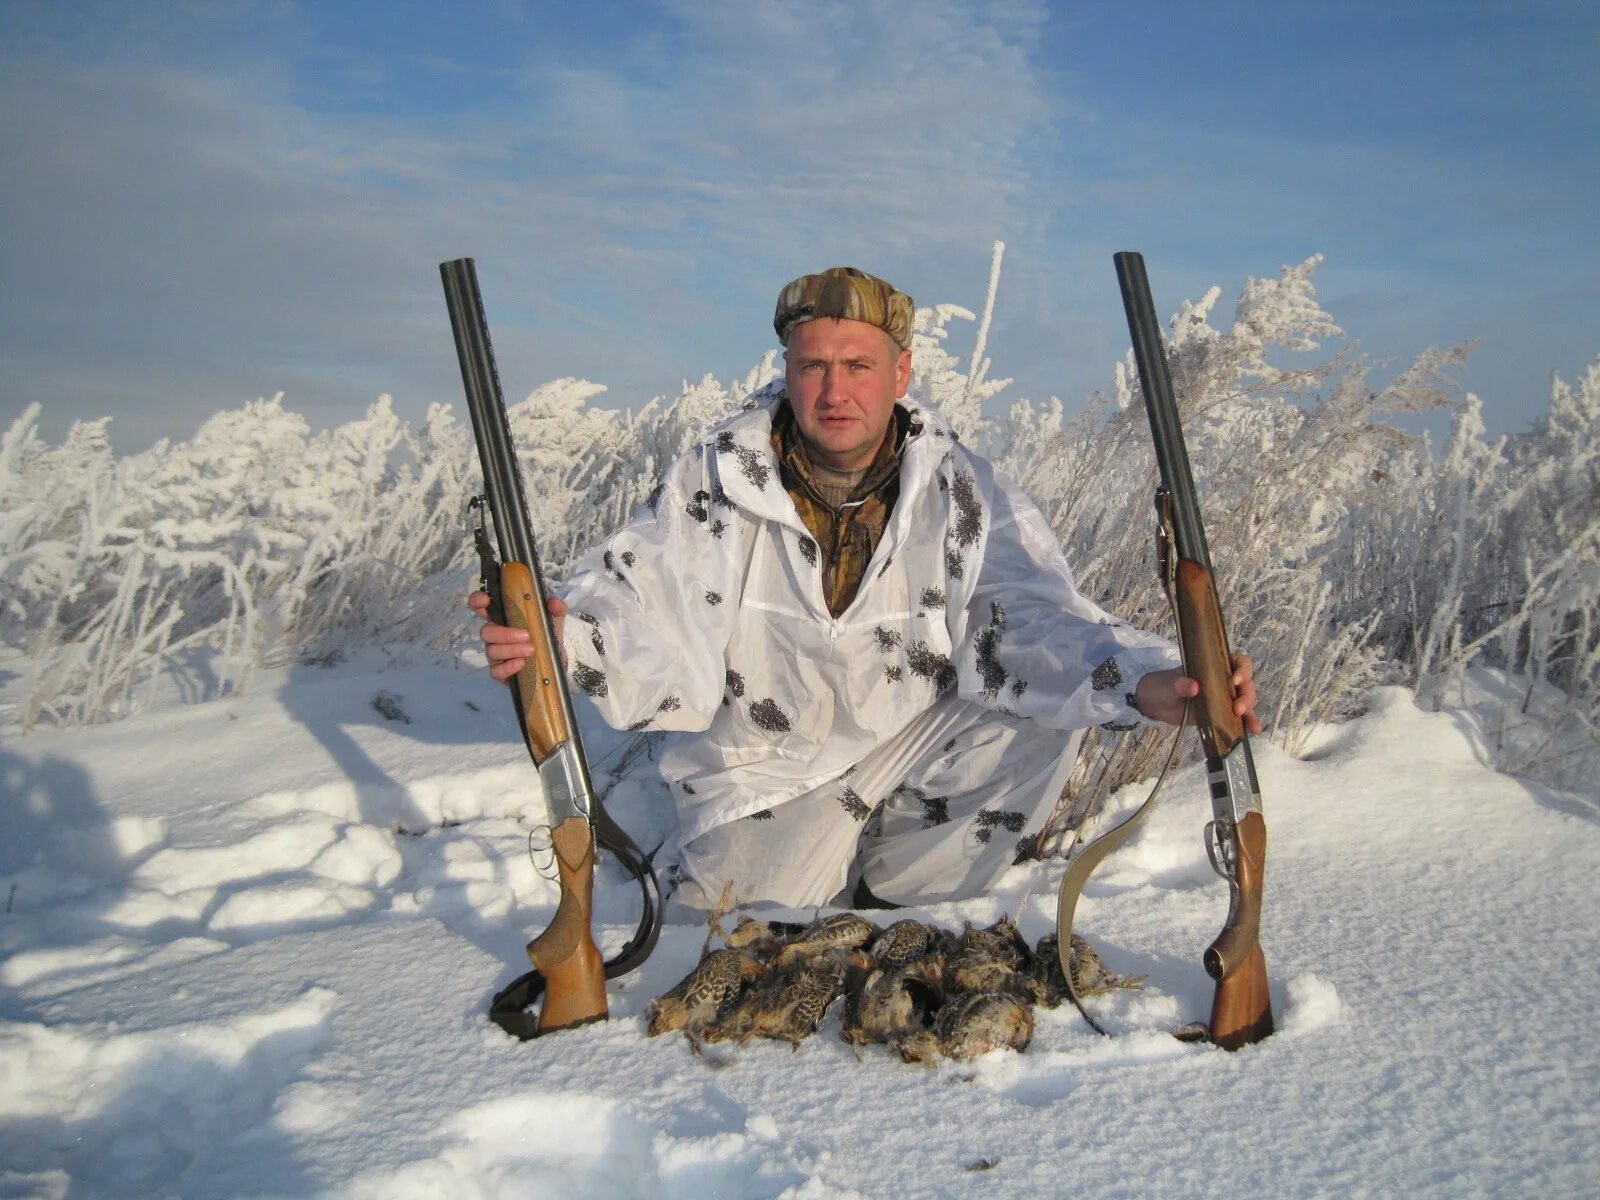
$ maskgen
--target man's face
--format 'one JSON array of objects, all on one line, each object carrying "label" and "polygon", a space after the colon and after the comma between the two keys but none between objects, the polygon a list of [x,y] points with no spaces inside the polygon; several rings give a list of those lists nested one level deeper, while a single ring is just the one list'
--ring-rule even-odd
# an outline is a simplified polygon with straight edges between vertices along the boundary
[{"label": "man's face", "polygon": [[911,351],[900,349],[884,330],[862,321],[819,317],[796,326],[791,333],[785,357],[788,397],[811,461],[838,471],[855,471],[870,465],[891,421],[895,400],[907,393],[911,369]]}]

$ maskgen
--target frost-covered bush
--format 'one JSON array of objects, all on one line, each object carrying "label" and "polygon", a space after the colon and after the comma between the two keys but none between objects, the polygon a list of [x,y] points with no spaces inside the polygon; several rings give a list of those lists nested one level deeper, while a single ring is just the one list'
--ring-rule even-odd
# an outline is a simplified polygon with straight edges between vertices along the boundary
[{"label": "frost-covered bush", "polygon": [[[1563,748],[1594,745],[1600,717],[1597,695],[1597,552],[1600,365],[1576,389],[1556,381],[1549,416],[1531,435],[1487,441],[1476,397],[1456,398],[1447,372],[1464,350],[1429,350],[1385,387],[1371,387],[1369,363],[1340,354],[1293,370],[1273,366],[1285,350],[1308,353],[1339,330],[1314,300],[1313,258],[1271,280],[1250,280],[1225,331],[1211,326],[1217,291],[1178,312],[1167,332],[1168,353],[1232,641],[1257,659],[1264,721],[1292,752],[1314,722],[1354,711],[1378,678],[1399,678],[1430,703],[1473,662],[1486,660],[1525,676],[1529,705],[1541,679],[1557,684],[1570,702],[1543,716],[1550,733],[1530,750],[1526,733],[1501,746],[1500,764],[1558,779]],[[1133,622],[1170,632],[1171,622],[1155,576],[1148,504],[1157,478],[1131,357],[1117,370],[1114,403],[1100,398],[1069,420],[1059,406],[1016,405],[986,428],[989,450],[1038,500],[1060,535],[1086,593]],[[1104,745],[1097,731],[1087,741],[1072,811],[1090,809],[1108,788],[1153,772],[1163,741],[1157,732]],[[1443,456],[1388,422],[1392,414],[1451,409],[1454,433]]]},{"label": "frost-covered bush", "polygon": [[[1372,681],[1398,677],[1435,704],[1475,661],[1525,679],[1525,706],[1552,687],[1568,698],[1545,746],[1518,735],[1506,764],[1555,776],[1566,740],[1600,729],[1600,447],[1600,362],[1575,385],[1555,381],[1548,416],[1530,434],[1487,440],[1475,397],[1458,398],[1447,373],[1463,351],[1429,351],[1385,387],[1371,385],[1372,368],[1348,352],[1318,353],[1340,330],[1314,298],[1315,257],[1272,278],[1248,280],[1227,323],[1215,322],[1219,290],[1182,307],[1167,330],[1168,354],[1233,642],[1257,658],[1265,721],[1292,751],[1312,723],[1356,710]],[[433,406],[419,428],[398,419],[384,396],[359,420],[315,435],[278,398],[215,415],[190,440],[115,459],[101,420],[76,424],[59,447],[40,442],[32,409],[0,439],[0,643],[23,650],[31,665],[22,723],[104,721],[139,708],[157,676],[181,674],[202,649],[217,678],[192,688],[198,698],[242,688],[255,668],[330,659],[362,643],[451,650],[471,631],[460,601],[474,574],[463,518],[478,472],[470,431],[449,406]],[[1008,380],[991,378],[984,347],[1000,269],[998,246],[984,313],[965,361],[951,339],[975,314],[952,304],[917,312],[913,389],[1024,486],[1057,529],[1085,592],[1122,617],[1161,631],[1172,627],[1152,562],[1154,460],[1131,355],[1115,369],[1112,390],[1070,414],[1059,401],[1002,403]],[[580,551],[619,526],[693,439],[779,373],[770,353],[744,377],[724,384],[708,376],[631,413],[592,405],[600,386],[573,378],[551,381],[508,410],[547,577],[559,583]],[[1096,733],[1089,737],[1071,795],[1073,819],[1116,784],[1150,773],[1160,739]],[[1442,452],[1389,423],[1392,415],[1449,408],[1453,434]]]},{"label": "frost-covered bush", "polygon": [[[1225,331],[1210,324],[1219,290],[1179,310],[1165,341],[1232,642],[1256,658],[1265,719],[1292,749],[1311,722],[1350,711],[1375,678],[1378,655],[1369,645],[1366,621],[1332,622],[1323,571],[1331,542],[1358,505],[1362,468],[1395,432],[1374,423],[1379,399],[1350,387],[1348,366],[1338,357],[1292,371],[1273,366],[1268,355],[1286,350],[1308,352],[1340,331],[1313,298],[1314,258],[1272,280],[1250,280]],[[1039,409],[1015,404],[994,431],[994,456],[1040,501],[1078,571],[1080,586],[1098,602],[1139,625],[1171,633],[1173,622],[1155,568],[1152,498],[1158,475],[1131,354],[1117,369],[1113,398],[1099,398],[1069,420],[1057,402]],[[1096,730],[1088,737],[1072,802],[1076,814],[1092,808],[1107,789],[1152,772],[1166,742],[1160,732],[1110,740]]]},{"label": "frost-covered bush", "polygon": [[117,462],[107,446],[103,421],[79,423],[57,449],[36,438],[37,407],[21,416],[0,445],[0,535],[0,642],[25,648],[33,664],[21,722],[81,723],[109,719],[137,709],[162,671],[184,672],[190,650],[208,648],[207,665],[218,677],[192,687],[202,697],[238,690],[253,670],[335,652],[351,641],[381,638],[430,642],[446,634],[435,595],[424,581],[463,557],[455,499],[464,492],[467,440],[443,409],[434,408],[419,431],[398,420],[385,396],[361,420],[312,436],[303,418],[284,409],[280,397],[214,415],[188,443],[166,442]]}]

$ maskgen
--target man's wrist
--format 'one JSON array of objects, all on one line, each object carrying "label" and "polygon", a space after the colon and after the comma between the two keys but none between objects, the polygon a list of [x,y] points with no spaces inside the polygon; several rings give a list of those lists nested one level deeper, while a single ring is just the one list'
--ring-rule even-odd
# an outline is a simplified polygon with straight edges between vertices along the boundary
[{"label": "man's wrist", "polygon": [[1147,672],[1139,677],[1132,692],[1127,695],[1126,699],[1129,707],[1133,709],[1138,715],[1148,720],[1153,719],[1144,706],[1142,694],[1145,688],[1146,682],[1153,672]]}]

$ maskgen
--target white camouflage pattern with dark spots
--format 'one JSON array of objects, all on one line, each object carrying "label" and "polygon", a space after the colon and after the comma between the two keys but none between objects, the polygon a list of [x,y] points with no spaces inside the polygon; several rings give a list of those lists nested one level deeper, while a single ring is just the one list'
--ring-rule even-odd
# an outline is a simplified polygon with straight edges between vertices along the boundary
[{"label": "white camouflage pattern with dark spots", "polygon": [[[901,448],[900,495],[856,597],[837,619],[828,613],[812,541],[779,479],[771,442],[772,413],[783,394],[777,383],[756,394],[750,406],[711,431],[667,471],[653,506],[643,505],[624,528],[579,561],[564,599],[594,620],[566,622],[564,638],[570,673],[613,727],[703,732],[703,737],[674,739],[661,758],[663,774],[694,789],[674,789],[684,841],[834,782],[946,696],[1063,731],[1143,720],[1125,701],[1141,674],[1178,663],[1168,642],[1115,621],[1077,591],[1053,533],[1034,505],[988,463],[951,437],[944,419],[908,399],[912,429]],[[1123,677],[1119,687],[1094,687],[1093,671],[1114,657]]]}]

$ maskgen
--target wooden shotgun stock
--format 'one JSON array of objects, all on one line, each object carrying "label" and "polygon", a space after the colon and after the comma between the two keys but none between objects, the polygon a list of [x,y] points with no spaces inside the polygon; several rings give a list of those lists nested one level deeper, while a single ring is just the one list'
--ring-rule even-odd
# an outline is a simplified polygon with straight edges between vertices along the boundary
[{"label": "wooden shotgun stock", "polygon": [[1217,982],[1210,1019],[1210,1040],[1229,1051],[1263,1039],[1274,1031],[1265,955],[1258,939],[1266,848],[1266,826],[1261,812],[1248,814],[1236,827],[1237,877],[1231,881],[1233,898],[1226,926],[1204,955],[1205,967]]},{"label": "wooden shotgun stock", "polygon": [[[560,887],[560,899],[556,914],[545,931],[526,946],[530,960],[546,980],[546,993],[537,1024],[541,1033],[605,1019],[608,1015],[604,962],[591,933],[595,839],[589,819],[571,814],[553,827],[551,837]],[[573,740],[560,689],[559,651],[549,641],[541,614],[540,592],[531,570],[523,563],[501,563],[499,583],[506,625],[529,630],[533,651],[531,659],[512,679],[517,692],[525,736],[536,765],[542,766]]]},{"label": "wooden shotgun stock", "polygon": [[605,1019],[608,1015],[604,962],[591,935],[593,873],[595,858],[593,838],[587,821],[573,816],[554,829],[552,839],[561,885],[561,898],[556,914],[544,932],[527,945],[527,955],[546,980],[546,997],[540,1013],[539,1026],[541,1033]]}]

